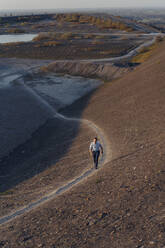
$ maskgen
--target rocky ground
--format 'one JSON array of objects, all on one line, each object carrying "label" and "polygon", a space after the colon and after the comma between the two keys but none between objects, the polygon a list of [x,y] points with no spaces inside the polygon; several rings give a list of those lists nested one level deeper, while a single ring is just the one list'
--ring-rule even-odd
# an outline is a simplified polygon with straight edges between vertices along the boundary
[{"label": "rocky ground", "polygon": [[[20,217],[15,219],[11,222],[0,227],[1,247],[43,247],[60,248],[64,247],[75,248],[79,247],[90,248],[94,247],[131,248],[148,248],[152,247],[157,248],[163,248],[165,245],[164,193],[165,187],[164,163],[165,159],[164,154],[165,135],[163,131],[165,118],[164,111],[165,100],[164,95],[165,87],[164,80],[165,76],[164,67],[165,54],[164,53],[165,43],[163,42],[149,60],[122,78],[113,82],[105,84],[87,99],[83,98],[68,108],[63,110],[63,113],[72,116],[80,116],[91,120],[103,129],[109,140],[111,146],[112,156],[111,160],[101,169],[97,173],[69,191],[64,193],[57,198]],[[79,136],[74,136],[78,143],[81,143]],[[71,158],[70,163],[74,163]]]},{"label": "rocky ground", "polygon": [[[0,158],[0,177],[1,181],[0,190],[0,198],[1,206],[0,215],[2,216],[16,209],[25,205],[51,191],[82,173],[86,169],[91,167],[91,160],[88,152],[89,142],[89,136],[91,140],[96,135],[95,131],[90,128],[85,124],[73,120],[69,121],[59,119],[59,117],[55,116],[58,110],[72,103],[86,94],[86,102],[91,93],[102,83],[98,80],[90,79],[84,79],[80,77],[62,76],[58,76],[55,74],[40,74],[38,70],[34,72],[32,68],[43,65],[47,61],[36,61],[13,59],[5,59],[0,61],[1,65],[1,83],[0,87],[1,103],[1,120],[0,133],[1,137]],[[70,169],[70,159],[75,161]],[[81,155],[81,164],[76,165]],[[85,150],[82,154],[79,154],[79,149]],[[26,71],[26,77],[23,76]],[[64,166],[67,160],[67,165]]]},{"label": "rocky ground", "polygon": [[[106,73],[111,81],[107,82],[98,89],[78,100],[68,107],[61,109],[61,113],[67,116],[90,120],[102,129],[110,146],[105,147],[111,155],[105,165],[93,175],[83,180],[77,185],[53,199],[3,225],[0,226],[0,247],[9,248],[25,247],[30,248],[36,247],[65,248],[98,248],[102,247],[109,248],[165,248],[165,223],[164,192],[165,188],[164,151],[164,107],[165,101],[164,96],[165,86],[164,82],[165,74],[164,70],[165,42],[161,43],[148,61],[131,71],[121,65],[102,65],[90,64],[89,68],[78,62],[76,69],[79,76],[82,71],[82,76],[89,75],[95,77],[101,77]],[[88,153],[89,142],[97,133],[87,126],[76,121],[62,120],[54,116],[38,129],[28,141],[15,149],[13,153],[1,160],[0,210],[0,216],[6,215],[34,201],[74,178],[91,167],[91,159]],[[115,43],[112,51],[112,40],[109,44],[104,42],[92,44],[91,50],[80,50],[88,47],[90,41],[84,45],[78,38],[78,42],[70,42],[57,46],[44,44],[48,41],[40,41],[24,44],[0,45],[1,56],[7,57],[54,58],[58,59],[69,58],[73,59],[80,58],[98,58],[121,55],[136,45],[134,41],[123,39],[122,43]],[[44,23],[29,24],[23,23],[22,28],[28,32],[37,30],[43,31],[48,30]],[[47,69],[56,72],[61,72],[62,63],[50,64]],[[74,63],[65,64],[65,70],[70,73],[71,69],[75,73]],[[62,32],[73,30],[73,24],[64,24]],[[56,31],[62,30],[56,23],[51,23],[49,31],[53,31],[56,25]],[[89,32],[89,25],[83,24],[84,30]],[[32,100],[26,100],[27,110]],[[6,75],[0,76],[4,84]],[[75,30],[80,31],[81,27],[76,25]],[[27,78],[27,85],[31,83],[28,80],[29,74]],[[122,78],[116,79],[126,72]],[[4,27],[8,32],[10,27]],[[99,30],[90,28],[95,32]],[[11,28],[15,28],[12,23]],[[13,68],[9,62],[9,67]]]}]

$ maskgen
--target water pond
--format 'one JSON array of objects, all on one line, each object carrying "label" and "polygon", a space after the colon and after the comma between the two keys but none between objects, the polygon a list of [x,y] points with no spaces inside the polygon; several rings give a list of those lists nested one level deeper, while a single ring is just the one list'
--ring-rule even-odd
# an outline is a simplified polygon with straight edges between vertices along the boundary
[{"label": "water pond", "polygon": [[0,35],[0,42],[1,44],[15,42],[27,42],[32,41],[35,36],[36,38],[36,34],[10,34],[6,35]]}]

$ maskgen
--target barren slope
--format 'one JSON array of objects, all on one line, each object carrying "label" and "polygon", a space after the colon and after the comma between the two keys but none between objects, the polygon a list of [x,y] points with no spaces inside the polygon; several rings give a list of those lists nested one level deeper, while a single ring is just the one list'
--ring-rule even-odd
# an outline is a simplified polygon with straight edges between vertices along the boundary
[{"label": "barren slope", "polygon": [[[164,193],[165,187],[164,151],[165,141],[164,125],[165,119],[165,72],[164,68],[165,58],[165,42],[160,47],[150,59],[134,71],[126,75],[121,79],[109,84],[104,85],[92,95],[81,117],[91,120],[103,129],[110,141],[112,150],[112,160],[108,162],[104,168],[98,171],[96,175],[64,194],[22,217],[18,218],[6,225],[0,227],[1,247],[28,247],[75,248],[79,247],[88,248],[100,248],[104,247],[119,248],[129,248],[140,247],[147,248],[151,247],[158,248],[163,248],[165,245],[165,230],[164,205],[165,197]],[[84,105],[84,98],[64,111],[69,115],[79,115]]]}]

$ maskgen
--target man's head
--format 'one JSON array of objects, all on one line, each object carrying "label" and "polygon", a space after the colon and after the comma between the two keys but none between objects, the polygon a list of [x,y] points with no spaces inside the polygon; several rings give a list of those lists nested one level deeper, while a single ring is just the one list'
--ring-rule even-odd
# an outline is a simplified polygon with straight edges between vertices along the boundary
[{"label": "man's head", "polygon": [[96,136],[93,141],[95,143],[96,143],[98,139],[97,138]]}]

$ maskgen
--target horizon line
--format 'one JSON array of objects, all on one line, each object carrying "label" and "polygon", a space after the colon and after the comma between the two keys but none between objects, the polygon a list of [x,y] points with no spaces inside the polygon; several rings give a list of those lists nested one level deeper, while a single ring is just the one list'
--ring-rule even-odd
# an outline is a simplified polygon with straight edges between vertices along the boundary
[{"label": "horizon line", "polygon": [[128,7],[100,7],[102,8],[98,7],[79,7],[81,8],[75,7],[69,7],[61,8],[63,7],[51,8],[14,8],[16,9],[12,8],[13,9],[7,8],[5,8],[1,9],[0,7],[0,11],[12,11],[12,10],[16,11],[19,10],[17,11],[24,10],[22,11],[28,10],[26,11],[35,10],[44,10],[42,11],[51,10],[76,10],[76,9],[78,10],[85,9],[83,10],[87,9],[85,10],[91,9],[95,10],[97,9],[101,10],[112,9],[150,9],[148,10],[153,9],[163,9],[161,8],[165,9],[165,6],[149,6],[151,7],[143,6],[130,6]]}]

